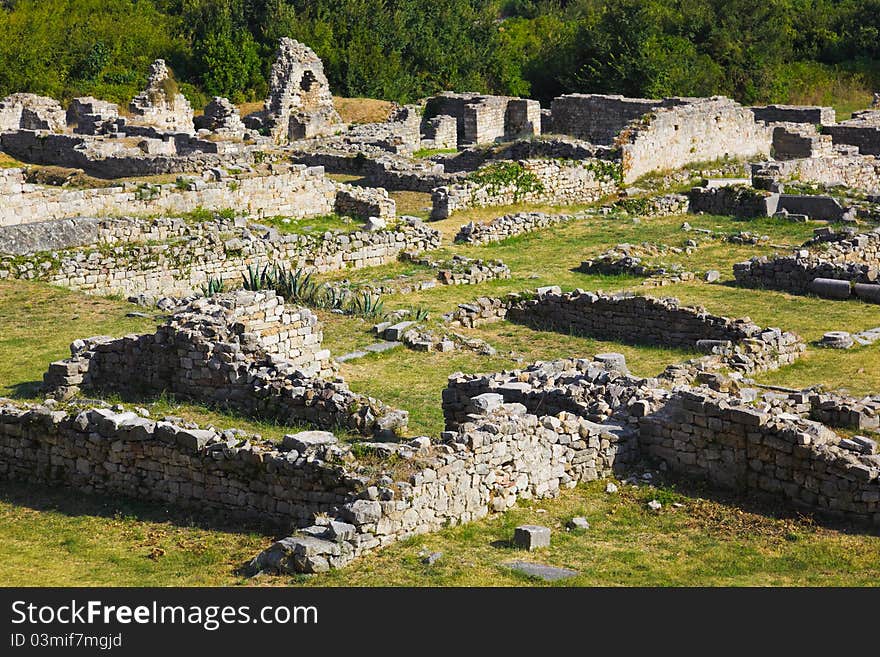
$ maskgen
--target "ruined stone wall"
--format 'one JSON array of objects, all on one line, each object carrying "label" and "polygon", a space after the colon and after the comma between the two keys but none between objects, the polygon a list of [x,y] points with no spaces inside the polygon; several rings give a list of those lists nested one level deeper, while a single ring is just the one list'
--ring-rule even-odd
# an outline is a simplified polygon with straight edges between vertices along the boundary
[{"label": "ruined stone wall", "polygon": [[321,347],[322,336],[316,316],[305,308],[286,307],[276,294],[239,291],[197,300],[177,312],[153,334],[130,335],[120,339],[98,337],[74,342],[71,346],[72,358],[52,363],[44,376],[44,388],[56,397],[66,399],[85,391],[100,391],[139,396],[166,393],[293,425],[304,421],[324,427],[344,427],[363,434],[392,436],[406,424],[407,413],[390,409],[379,401],[350,391],[341,380],[330,380],[335,374],[329,351]]},{"label": "ruined stone wall", "polygon": [[831,135],[818,133],[814,125],[793,123],[773,124],[772,154],[776,160],[783,160],[818,157],[827,157],[833,155],[833,145]]},{"label": "ruined stone wall", "polygon": [[357,153],[323,148],[319,151],[294,151],[290,158],[292,162],[309,166],[322,166],[328,172],[363,176],[365,184],[390,190],[416,191],[429,193],[435,188],[457,182],[464,177],[459,174],[446,174],[442,165],[427,161],[415,161],[405,158],[396,157],[386,152],[374,153],[361,151]]},{"label": "ruined stone wall", "polygon": [[13,132],[20,130],[60,131],[66,127],[66,114],[58,102],[53,98],[26,93],[15,93],[0,100],[0,133]]},{"label": "ruined stone wall", "polygon": [[386,220],[393,220],[396,216],[396,203],[388,194],[386,189],[355,186],[340,184],[337,190],[334,205],[334,211],[339,215],[365,218],[376,217]]},{"label": "ruined stone wall", "polygon": [[219,210],[227,208],[259,217],[280,215],[294,217],[328,214],[333,211],[337,185],[325,177],[322,169],[294,165],[287,171],[265,175],[238,175],[214,182],[195,180],[183,187],[176,184],[155,185],[131,183],[106,188],[84,189],[55,188],[24,183],[22,170],[4,171],[5,185],[9,192],[3,195],[0,207],[0,225],[10,225],[82,216],[147,215],[189,212],[200,208]]},{"label": "ruined stone wall", "polygon": [[[810,248],[801,248],[790,256],[756,257],[748,261],[735,264],[733,272],[738,284],[748,287],[772,289],[800,294],[815,291],[813,283],[816,279],[829,279],[845,281],[850,283],[874,286],[880,289],[880,232],[874,230]],[[871,294],[866,289],[864,294],[857,295],[868,301],[880,300],[880,293]],[[840,298],[849,298],[848,292]]]},{"label": "ruined stone wall", "polygon": [[691,163],[711,161],[727,158],[769,157],[772,140],[772,129],[761,123],[756,123],[750,110],[725,97],[713,97],[695,100],[673,107],[655,109],[648,117],[631,122],[618,136],[625,179],[629,183],[649,172],[678,169]]},{"label": "ruined stone wall", "polygon": [[685,102],[681,99],[657,100],[653,99],[627,98],[620,95],[590,94],[567,94],[554,99],[551,106],[552,130],[554,134],[568,135],[596,144],[611,145],[620,131],[630,122],[638,119],[660,107]]},{"label": "ruined stone wall", "polygon": [[736,320],[709,314],[703,309],[679,305],[677,300],[627,295],[607,295],[574,292],[562,294],[547,292],[534,299],[523,301],[511,306],[507,314],[508,321],[626,343],[648,344],[697,350],[697,343],[703,341],[738,343],[761,333],[764,329],[746,320]]},{"label": "ruined stone wall", "polygon": [[[440,234],[422,224],[404,224],[398,229],[374,232],[337,233],[329,236],[285,235],[269,230],[260,234],[245,230],[237,234],[228,231],[235,227],[235,222],[216,222],[207,222],[196,228],[187,227],[156,228],[157,233],[172,235],[179,230],[186,235],[183,239],[162,244],[142,243],[122,243],[110,248],[78,248],[52,253],[41,252],[8,262],[0,261],[0,278],[18,278],[40,280],[89,293],[104,294],[188,295],[214,277],[234,286],[241,282],[242,272],[249,266],[262,267],[280,262],[291,268],[306,268],[320,272],[379,265],[393,260],[403,251],[423,251],[440,247]],[[131,237],[152,235],[150,225],[164,220],[145,220],[147,225],[131,232]],[[125,229],[121,227],[119,235],[125,235]]]},{"label": "ruined stone wall", "polygon": [[772,216],[777,210],[779,199],[779,195],[744,185],[727,185],[714,187],[702,186],[693,188],[687,192],[689,202],[688,211],[695,214],[702,213],[731,216],[742,218],[751,218]]},{"label": "ruined stone wall", "polygon": [[[200,172],[213,167],[232,167],[253,164],[256,147],[243,145],[236,142],[214,142],[185,135],[176,140],[172,134],[161,138],[153,136],[142,139],[113,139],[103,136],[96,137],[82,134],[66,134],[42,133],[31,130],[0,133],[0,145],[4,151],[20,160],[31,163],[82,169],[91,175],[107,179],[175,173]],[[125,127],[130,133],[138,132],[136,127]]]},{"label": "ruined stone wall", "polygon": [[873,156],[865,156],[846,152],[836,147],[835,155],[827,157],[806,158],[753,164],[752,169],[753,176],[761,176],[783,181],[795,179],[799,181],[829,186],[843,185],[852,189],[871,193],[880,187],[880,160]]},{"label": "ruined stone wall", "polygon": [[501,216],[485,224],[477,224],[470,222],[462,226],[454,239],[456,243],[479,244],[486,244],[503,240],[518,235],[538,230],[574,219],[574,215],[561,214],[557,215],[551,215],[544,213],[528,212]]},{"label": "ruined stone wall", "polygon": [[459,146],[474,144],[485,144],[513,139],[528,135],[537,135],[541,133],[540,107],[539,101],[503,96],[492,96],[473,93],[459,93],[445,92],[428,99],[425,109],[425,121],[441,115],[455,117],[457,125],[457,142]]},{"label": "ruined stone wall", "polygon": [[880,524],[880,458],[874,455],[860,455],[840,446],[841,438],[823,425],[788,414],[772,414],[747,406],[729,407],[727,395],[701,389],[676,392],[664,406],[640,419],[639,441],[643,451],[664,461],[672,472],[706,480],[717,486],[742,492],[757,492],[781,497],[797,506],[835,515],[859,522]]},{"label": "ruined stone wall", "polygon": [[834,144],[845,144],[858,147],[860,155],[869,155],[880,156],[880,110],[864,110],[853,114],[852,118],[834,125],[823,126],[823,132],[832,136]]},{"label": "ruined stone wall", "polygon": [[449,186],[440,187],[432,191],[432,206],[431,219],[443,219],[458,211],[474,207],[486,207],[510,205],[521,203],[544,203],[556,205],[570,205],[591,203],[616,191],[617,183],[605,170],[606,162],[596,166],[596,161],[522,160],[517,163],[524,171],[533,176],[538,183],[532,187],[521,187],[516,183],[482,183],[472,180]]},{"label": "ruined stone wall", "polygon": [[750,107],[749,110],[754,114],[755,120],[770,123],[796,123],[826,126],[836,124],[836,116],[835,111],[832,107],[810,106],[776,105]]},{"label": "ruined stone wall", "polygon": [[222,434],[213,430],[185,427],[180,424],[101,409],[68,412],[0,406],[0,475],[5,479],[67,486],[93,494],[124,495],[199,511],[214,509],[276,525],[284,530],[308,524],[316,513],[332,511],[351,499],[362,483],[333,464],[241,434]]}]

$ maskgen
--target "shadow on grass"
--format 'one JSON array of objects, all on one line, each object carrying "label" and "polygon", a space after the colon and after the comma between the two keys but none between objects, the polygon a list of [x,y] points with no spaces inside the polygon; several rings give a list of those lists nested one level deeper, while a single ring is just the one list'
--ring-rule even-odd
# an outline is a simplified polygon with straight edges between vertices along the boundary
[{"label": "shadow on grass", "polygon": [[41,397],[43,382],[41,381],[27,381],[9,385],[8,388],[12,390],[11,394],[6,395],[13,399],[35,399]]},{"label": "shadow on grass", "polygon": [[31,509],[35,511],[59,513],[69,517],[89,516],[112,519],[132,519],[143,522],[168,523],[181,527],[190,527],[233,534],[258,534],[274,537],[290,534],[281,526],[268,522],[259,522],[247,517],[237,515],[226,510],[221,511],[208,509],[186,510],[114,494],[98,496],[84,493],[65,487],[0,480],[0,502]]},{"label": "shadow on grass", "polygon": [[707,482],[700,480],[666,475],[662,483],[669,486],[677,496],[694,499],[701,498],[730,508],[734,508],[769,519],[792,522],[805,529],[827,529],[850,535],[880,536],[880,526],[862,525],[846,519],[832,511],[822,512],[814,508],[800,507],[785,499],[768,493],[752,492],[739,492],[713,487]]}]

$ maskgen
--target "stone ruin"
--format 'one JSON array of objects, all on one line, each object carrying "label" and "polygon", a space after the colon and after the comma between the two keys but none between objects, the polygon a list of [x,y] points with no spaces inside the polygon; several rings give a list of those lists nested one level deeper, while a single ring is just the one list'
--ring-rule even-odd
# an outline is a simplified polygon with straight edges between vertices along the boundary
[{"label": "stone ruin", "polygon": [[880,227],[872,231],[859,234],[852,232],[835,233],[826,229],[817,229],[817,236],[800,247],[792,255],[768,257],[763,256],[735,264],[733,272],[738,284],[746,287],[772,289],[799,294],[813,293],[828,299],[845,300],[855,297],[870,303],[880,303]]},{"label": "stone ruin", "polygon": [[64,130],[66,124],[66,115],[60,104],[55,99],[26,93],[17,93],[6,97],[0,103],[0,133],[22,130],[48,131],[53,132]]},{"label": "stone ruin", "polygon": [[133,122],[154,127],[169,132],[194,133],[193,110],[188,100],[178,91],[171,72],[163,59],[158,59],[151,64],[146,88],[132,100],[129,106]]},{"label": "stone ruin", "polygon": [[59,399],[71,398],[83,391],[113,392],[128,395],[152,395],[167,393],[294,426],[304,421],[327,428],[340,427],[367,435],[392,437],[406,425],[407,412],[391,409],[378,401],[353,392],[335,376],[335,366],[328,350],[321,348],[322,336],[316,315],[304,308],[287,308],[275,293],[238,291],[199,299],[179,310],[153,334],[132,335],[117,339],[100,336],[74,342],[71,346],[71,358],[51,364],[44,377],[45,390]]},{"label": "stone ruin", "polygon": [[277,143],[328,135],[336,129],[341,120],[333,105],[333,100],[321,61],[312,49],[297,41],[286,37],[280,39],[276,59],[270,74],[269,92],[263,113],[248,118],[251,127],[268,131],[269,136]]},{"label": "stone ruin", "polygon": [[236,138],[243,138],[245,131],[245,126],[241,118],[238,108],[227,99],[222,97],[215,97],[205,106],[203,115],[195,118],[195,127],[199,130],[207,130],[218,135]]}]

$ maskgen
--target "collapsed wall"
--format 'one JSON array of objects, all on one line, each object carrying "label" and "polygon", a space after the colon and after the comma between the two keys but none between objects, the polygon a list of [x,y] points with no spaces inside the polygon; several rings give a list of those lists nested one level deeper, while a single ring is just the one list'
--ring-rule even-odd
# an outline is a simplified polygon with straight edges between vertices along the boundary
[{"label": "collapsed wall", "polygon": [[[0,263],[0,278],[17,278],[42,281],[94,294],[159,295],[187,296],[212,279],[218,279],[227,284],[239,284],[246,267],[261,268],[281,262],[292,269],[301,268],[319,272],[379,265],[396,259],[402,251],[420,252],[440,247],[440,233],[419,222],[402,223],[399,227],[375,232],[329,233],[323,235],[287,234],[243,220],[219,219],[192,224],[178,218],[98,220],[86,223],[58,222],[57,226],[32,223],[35,235],[21,235],[26,226],[18,227],[14,242],[10,239],[10,248],[20,245],[16,250],[41,249]],[[86,246],[49,251],[81,239]],[[45,240],[47,231],[56,235],[49,242]],[[9,230],[0,229],[0,236],[8,237]]]},{"label": "collapsed wall", "polygon": [[281,216],[299,217],[333,213],[337,188],[335,183],[325,177],[322,169],[293,165],[286,167],[273,166],[272,172],[229,175],[220,180],[208,181],[200,178],[159,185],[143,183],[125,183],[121,185],[89,189],[68,189],[26,183],[22,169],[8,169],[0,172],[0,226],[85,216],[103,216],[150,215],[189,212],[198,209],[230,209],[258,216]]},{"label": "collapsed wall", "polygon": [[341,380],[331,380],[336,373],[328,351],[321,346],[322,336],[316,315],[304,308],[287,308],[275,293],[240,291],[197,300],[177,312],[153,334],[130,335],[120,339],[98,337],[75,341],[71,346],[71,358],[51,364],[44,377],[44,386],[53,396],[64,399],[74,397],[82,391],[103,391],[135,396],[166,393],[293,425],[303,421],[323,427],[344,427],[363,434],[393,435],[406,424],[407,413],[390,409],[379,401],[350,391]]}]

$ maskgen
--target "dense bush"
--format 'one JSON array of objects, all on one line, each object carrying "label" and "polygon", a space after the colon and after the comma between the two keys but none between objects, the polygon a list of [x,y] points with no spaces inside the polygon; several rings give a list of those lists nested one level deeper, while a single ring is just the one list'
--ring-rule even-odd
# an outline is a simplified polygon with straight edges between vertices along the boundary
[{"label": "dense bush", "polygon": [[31,91],[63,98],[88,93],[120,102],[128,100],[144,84],[148,63],[160,55],[170,62],[186,94],[198,105],[209,95],[224,95],[238,102],[263,98],[277,38],[288,35],[309,44],[322,57],[335,94],[409,101],[446,89],[473,90],[535,97],[545,101],[566,91],[611,92],[648,96],[726,94],[745,102],[799,101],[863,103],[869,88],[880,83],[880,0],[445,0],[440,4],[417,0],[0,0],[0,96],[16,91]]}]

